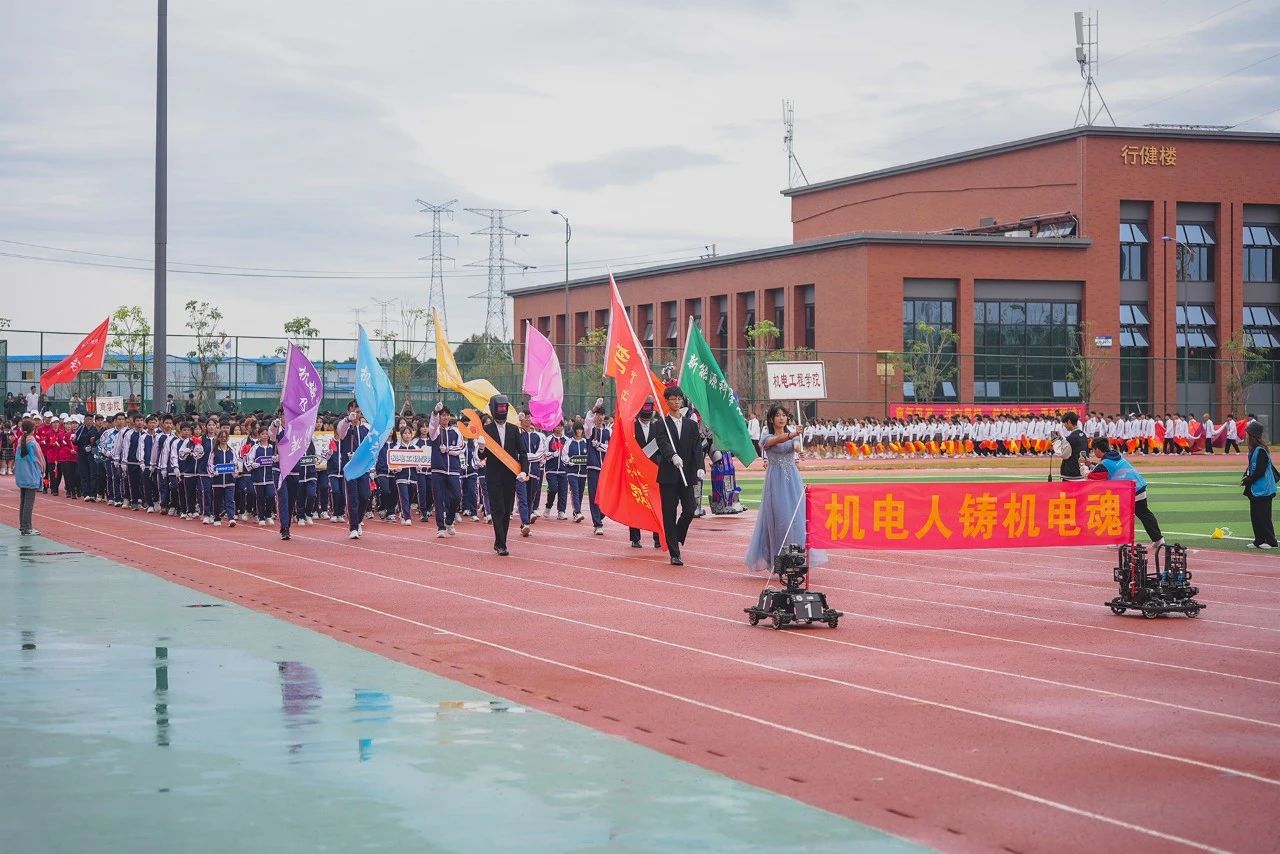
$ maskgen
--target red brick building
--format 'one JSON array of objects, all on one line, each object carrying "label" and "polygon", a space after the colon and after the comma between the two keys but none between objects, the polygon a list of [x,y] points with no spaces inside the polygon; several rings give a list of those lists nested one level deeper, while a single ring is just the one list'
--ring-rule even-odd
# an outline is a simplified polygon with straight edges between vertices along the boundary
[{"label": "red brick building", "polygon": [[[918,321],[952,328],[958,336],[956,379],[934,390],[934,399],[969,403],[1079,401],[1066,356],[1068,340],[1081,333],[1100,370],[1092,395],[1093,408],[1225,413],[1228,406],[1225,344],[1235,337],[1280,357],[1280,134],[1093,128],[1078,128],[784,191],[792,202],[793,244],[629,272],[616,277],[638,333],[657,351],[679,349],[687,316],[697,316],[712,346],[722,351],[736,386],[746,384],[740,350],[752,347],[744,331],[759,320],[773,320],[783,333],[768,349],[812,348],[826,360],[830,395],[819,414],[880,414],[882,402],[911,399],[913,386],[877,370],[877,351],[904,351]],[[550,284],[513,291],[516,343],[522,344],[527,319],[559,343],[565,340],[565,285]],[[597,276],[568,283],[570,342],[607,323],[608,279]],[[1249,401],[1265,416],[1279,399],[1272,380],[1256,385]]]}]

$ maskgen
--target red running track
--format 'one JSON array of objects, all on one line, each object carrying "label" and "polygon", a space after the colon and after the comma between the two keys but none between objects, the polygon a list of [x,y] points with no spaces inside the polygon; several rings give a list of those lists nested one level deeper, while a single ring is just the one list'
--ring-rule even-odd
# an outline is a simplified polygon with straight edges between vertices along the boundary
[{"label": "red running track", "polygon": [[[1273,556],[1197,552],[1190,561],[1208,607],[1199,619],[1115,617],[1101,604],[1113,595],[1112,552],[1101,549],[1054,549],[996,552],[837,552],[813,579],[847,615],[840,627],[777,631],[748,627],[743,613],[762,585],[736,564],[751,532],[749,517],[708,517],[694,522],[683,569],[669,566],[663,552],[630,549],[618,525],[596,538],[587,525],[542,519],[530,539],[515,538],[510,559],[493,556],[489,527],[462,521],[457,538],[435,539],[433,527],[367,522],[363,540],[347,541],[345,525],[295,526],[291,543],[252,523],[231,529],[42,496],[35,509],[44,535],[315,630],[354,645],[615,735],[922,843],[949,851],[1047,851],[1275,850],[1280,839],[1280,565]],[[10,485],[0,491],[0,507],[16,515],[16,495]]]}]

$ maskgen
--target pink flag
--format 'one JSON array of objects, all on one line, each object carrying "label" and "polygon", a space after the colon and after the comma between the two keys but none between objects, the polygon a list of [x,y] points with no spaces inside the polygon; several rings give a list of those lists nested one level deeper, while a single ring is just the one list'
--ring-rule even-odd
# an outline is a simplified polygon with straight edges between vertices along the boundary
[{"label": "pink flag", "polygon": [[283,430],[279,438],[279,469],[281,485],[305,454],[311,442],[319,408],[323,399],[323,384],[317,370],[301,349],[290,343],[285,365],[285,375],[281,399],[283,411]]},{"label": "pink flag", "polygon": [[551,430],[563,421],[563,409],[564,389],[560,365],[551,342],[531,324],[527,324],[525,359],[525,370],[523,382],[523,392],[531,397],[529,405],[532,423],[542,430]]}]

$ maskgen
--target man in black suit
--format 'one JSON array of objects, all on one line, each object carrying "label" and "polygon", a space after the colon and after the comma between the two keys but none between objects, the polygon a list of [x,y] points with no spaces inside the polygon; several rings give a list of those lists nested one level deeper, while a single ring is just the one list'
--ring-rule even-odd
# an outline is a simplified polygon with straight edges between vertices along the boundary
[{"label": "man in black suit", "polygon": [[[506,538],[515,501],[516,482],[527,480],[528,458],[520,437],[520,429],[515,425],[506,423],[510,407],[508,398],[504,395],[496,395],[490,400],[489,410],[493,420],[484,426],[485,437],[483,446],[478,449],[478,455],[485,460],[485,472],[494,536],[494,549],[499,556],[507,556]],[[502,447],[520,465],[519,475],[512,471],[495,455],[488,452],[488,447]]]},{"label": "man in black suit", "polygon": [[658,480],[663,512],[664,528],[672,566],[682,566],[681,548],[696,510],[694,485],[703,475],[703,449],[697,423],[688,415],[684,395],[677,385],[665,389],[664,398],[669,413],[655,431],[660,453]]},{"label": "man in black suit", "polygon": [[[637,444],[651,461],[658,463],[660,459],[659,448],[656,433],[663,429],[659,419],[654,417],[655,404],[651,395],[643,404],[633,424]],[[641,529],[632,527],[628,530],[631,548],[641,548]],[[661,545],[659,534],[653,531],[653,546],[658,549]]]}]

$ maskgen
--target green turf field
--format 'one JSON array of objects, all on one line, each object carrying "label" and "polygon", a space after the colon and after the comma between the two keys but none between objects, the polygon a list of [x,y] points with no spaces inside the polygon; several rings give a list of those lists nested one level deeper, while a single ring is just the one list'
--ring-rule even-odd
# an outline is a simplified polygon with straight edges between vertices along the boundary
[{"label": "green turf field", "polygon": [[[1183,470],[1183,471],[1142,471],[1148,483],[1149,506],[1158,519],[1168,542],[1234,551],[1247,551],[1245,544],[1252,541],[1248,501],[1243,497],[1239,471]],[[1044,481],[1046,474],[1027,470],[993,470],[980,474],[926,473],[918,469],[899,473],[880,471],[863,474],[806,474],[805,483],[885,482]],[[743,501],[749,507],[755,507],[759,500],[763,479],[740,479]],[[1215,527],[1229,528],[1231,535],[1223,539],[1211,539]],[[1146,541],[1141,526],[1137,524],[1139,542]]]}]

